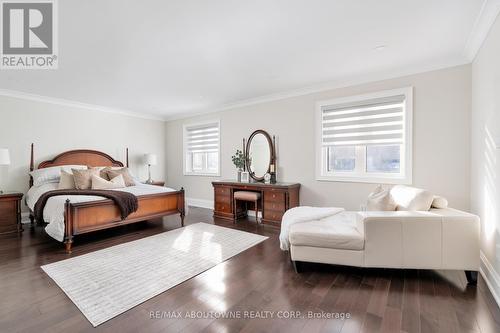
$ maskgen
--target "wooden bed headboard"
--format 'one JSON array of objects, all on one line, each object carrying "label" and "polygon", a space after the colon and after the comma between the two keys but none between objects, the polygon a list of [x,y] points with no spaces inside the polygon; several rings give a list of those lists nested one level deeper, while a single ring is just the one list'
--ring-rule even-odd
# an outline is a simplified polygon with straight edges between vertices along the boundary
[{"label": "wooden bed headboard", "polygon": [[[84,165],[96,167],[97,166],[105,166],[124,167],[123,163],[115,160],[109,155],[99,151],[83,149],[73,150],[64,152],[58,155],[51,160],[44,161],[38,164],[38,169],[52,167],[52,166],[69,165]],[[35,169],[34,156],[34,144],[31,144],[30,172]],[[128,148],[126,148],[126,167],[129,167],[129,157]],[[30,176],[30,188],[32,185],[32,181]]]}]

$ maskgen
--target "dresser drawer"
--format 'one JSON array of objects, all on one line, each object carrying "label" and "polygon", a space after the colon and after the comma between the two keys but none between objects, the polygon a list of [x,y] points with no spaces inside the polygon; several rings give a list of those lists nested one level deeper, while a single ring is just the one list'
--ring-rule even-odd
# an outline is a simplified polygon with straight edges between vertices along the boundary
[{"label": "dresser drawer", "polygon": [[264,194],[264,200],[265,202],[274,203],[283,203],[284,205],[286,196],[285,192],[271,191],[265,191]]},{"label": "dresser drawer", "polygon": [[220,203],[231,204],[231,197],[229,196],[224,196],[216,195],[215,200],[216,203]]},{"label": "dresser drawer", "polygon": [[264,201],[264,210],[270,210],[283,212],[286,210],[286,206],[284,200],[280,201]]},{"label": "dresser drawer", "polygon": [[16,224],[17,222],[17,211],[16,207],[17,203],[16,201],[0,201],[0,224]]},{"label": "dresser drawer", "polygon": [[281,220],[284,214],[284,211],[266,210],[264,210],[264,219],[277,222],[281,222]]},{"label": "dresser drawer", "polygon": [[220,186],[216,186],[218,187],[215,187],[215,195],[218,197],[230,197],[231,191],[230,193],[231,189],[228,187]]},{"label": "dresser drawer", "polygon": [[22,226],[18,223],[20,220],[19,210],[20,206],[20,201],[22,197],[22,193],[14,193],[12,194],[0,194],[0,234],[13,233],[22,231]]},{"label": "dresser drawer", "polygon": [[217,202],[215,204],[215,210],[216,212],[225,213],[231,213],[232,211],[232,209],[231,204],[227,203]]}]

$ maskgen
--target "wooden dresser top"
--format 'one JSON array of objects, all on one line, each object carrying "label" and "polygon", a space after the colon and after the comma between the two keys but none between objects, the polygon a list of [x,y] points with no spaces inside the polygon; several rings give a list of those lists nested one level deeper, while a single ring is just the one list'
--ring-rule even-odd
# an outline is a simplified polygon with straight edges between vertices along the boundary
[{"label": "wooden dresser top", "polygon": [[263,182],[239,182],[235,180],[221,180],[219,181],[213,181],[212,183],[215,187],[216,185],[237,186],[247,186],[252,187],[267,188],[265,187],[274,188],[291,188],[300,187],[300,183],[283,182],[279,182],[272,184],[267,184]]}]

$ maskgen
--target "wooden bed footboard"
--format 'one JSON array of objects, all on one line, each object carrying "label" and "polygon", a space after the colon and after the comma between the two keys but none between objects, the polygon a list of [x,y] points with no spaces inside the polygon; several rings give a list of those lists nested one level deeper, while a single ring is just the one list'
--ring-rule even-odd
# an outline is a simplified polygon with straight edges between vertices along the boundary
[{"label": "wooden bed footboard", "polygon": [[120,214],[119,208],[109,199],[87,202],[73,203],[68,199],[65,204],[65,235],[64,240],[66,251],[71,254],[72,245],[74,236],[99,230],[108,229],[117,226],[139,222],[147,220],[175,214],[179,214],[181,219],[181,226],[184,226],[185,206],[184,190],[182,187],[181,190],[177,191],[138,196],[139,206],[137,211],[129,215],[126,219],[122,220]]}]

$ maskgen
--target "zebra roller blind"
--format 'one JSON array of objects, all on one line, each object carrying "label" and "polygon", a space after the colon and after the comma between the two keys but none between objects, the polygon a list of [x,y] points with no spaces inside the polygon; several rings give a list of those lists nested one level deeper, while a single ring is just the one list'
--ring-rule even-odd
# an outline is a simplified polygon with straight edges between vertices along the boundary
[{"label": "zebra roller blind", "polygon": [[405,95],[398,95],[389,97],[354,103],[335,105],[322,106],[321,110],[322,122],[322,146],[355,145],[388,144],[403,144],[405,139]]},{"label": "zebra roller blind", "polygon": [[186,127],[187,152],[191,153],[214,152],[218,152],[219,146],[219,123],[211,123],[202,125]]}]

